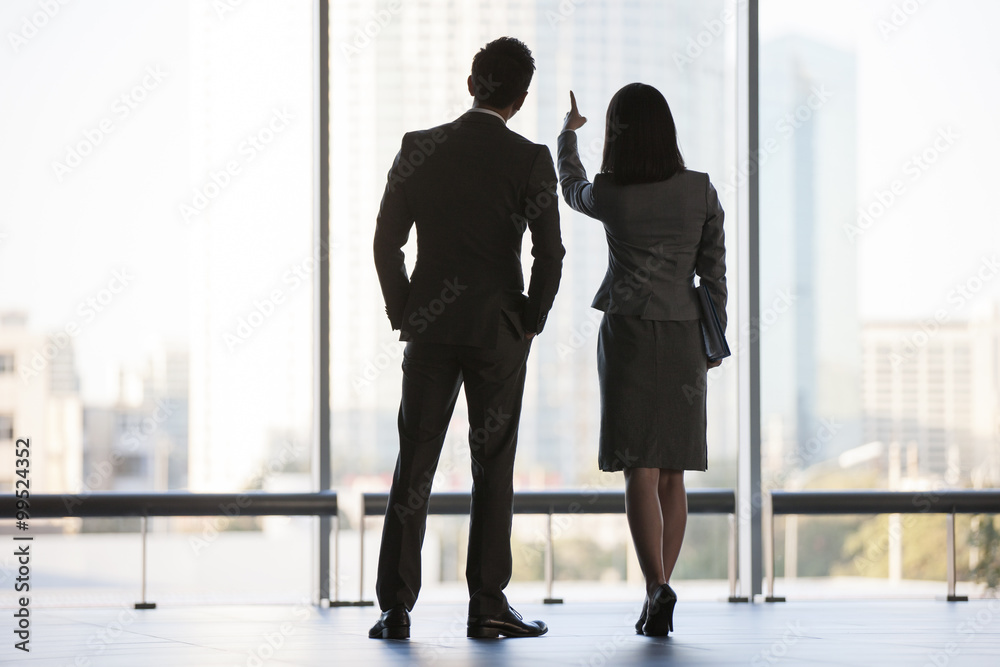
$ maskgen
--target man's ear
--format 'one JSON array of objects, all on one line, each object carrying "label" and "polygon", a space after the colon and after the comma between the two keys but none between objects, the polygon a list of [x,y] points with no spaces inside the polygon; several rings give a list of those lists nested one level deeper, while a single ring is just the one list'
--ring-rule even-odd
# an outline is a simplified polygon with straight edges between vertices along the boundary
[{"label": "man's ear", "polygon": [[525,91],[514,101],[513,105],[513,109],[515,112],[519,110],[523,104],[525,100],[528,93],[529,92]]},{"label": "man's ear", "polygon": [[470,74],[467,79],[467,83],[469,94],[475,97],[475,87],[474,87],[472,75]]}]

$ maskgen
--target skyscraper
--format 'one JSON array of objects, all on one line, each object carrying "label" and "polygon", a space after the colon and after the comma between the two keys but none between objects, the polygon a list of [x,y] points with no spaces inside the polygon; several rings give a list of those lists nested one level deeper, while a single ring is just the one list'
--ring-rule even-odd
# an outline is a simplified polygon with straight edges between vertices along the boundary
[{"label": "skyscraper", "polygon": [[[807,466],[861,444],[859,323],[857,301],[857,250],[842,232],[843,225],[853,219],[856,206],[856,68],[854,55],[800,36],[786,36],[761,46],[760,79],[760,209],[761,382],[763,437],[771,471]],[[768,307],[785,294],[792,307],[768,313]]]}]

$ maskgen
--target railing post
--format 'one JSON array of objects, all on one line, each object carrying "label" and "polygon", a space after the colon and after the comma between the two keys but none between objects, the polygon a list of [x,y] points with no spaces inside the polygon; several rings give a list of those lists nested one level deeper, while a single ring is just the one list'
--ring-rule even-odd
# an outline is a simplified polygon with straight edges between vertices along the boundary
[{"label": "railing post", "polygon": [[769,492],[764,492],[762,496],[762,524],[766,595],[769,599],[773,594],[774,581],[773,542],[772,538],[773,526],[773,518],[771,502],[771,496]]},{"label": "railing post", "polygon": [[373,601],[364,601],[364,558],[365,520],[366,516],[365,509],[365,498],[363,492],[360,497],[360,508],[358,526],[359,548],[359,572],[358,576],[359,586],[358,600],[350,601],[339,600],[340,580],[340,557],[339,540],[341,528],[341,521],[339,513],[334,517],[336,521],[334,537],[334,556],[335,560],[334,571],[334,599],[330,601],[330,607],[361,606],[373,606]]},{"label": "railing post", "polygon": [[765,491],[762,495],[762,522],[764,561],[767,592],[765,598],[765,602],[785,602],[785,597],[776,597],[774,593],[775,565],[774,561],[775,555],[774,524],[773,499],[770,491]]},{"label": "railing post", "polygon": [[550,507],[547,517],[545,564],[546,596],[542,602],[546,604],[560,604],[563,602],[562,598],[553,598],[554,566],[554,546],[552,526],[552,511]]},{"label": "railing post", "polygon": [[134,609],[155,609],[157,604],[146,601],[147,563],[147,515],[141,516],[141,601],[134,604]]},{"label": "railing post", "polygon": [[736,519],[736,515],[731,513],[727,515],[729,527],[728,548],[728,564],[729,602],[749,602],[749,597],[737,597],[737,587],[738,533],[738,523]]},{"label": "railing post", "polygon": [[334,526],[334,537],[333,556],[334,560],[333,575],[333,602],[339,602],[339,585],[340,581],[339,572],[340,561],[339,552],[340,521],[339,516],[339,509],[338,513],[333,516]]},{"label": "railing post", "polygon": [[331,517],[327,515],[317,515],[318,525],[318,566],[317,579],[318,585],[316,599],[316,604],[321,606],[325,599],[328,604],[332,597],[330,591],[330,557]]},{"label": "railing post", "polygon": [[366,510],[364,497],[362,493],[360,510],[359,527],[358,533],[359,537],[359,593],[358,602],[360,604],[364,602],[364,546]]},{"label": "railing post", "polygon": [[947,581],[948,589],[946,601],[968,601],[968,596],[956,596],[956,553],[955,520],[955,512],[947,513],[946,519],[947,533],[946,541],[947,561]]}]

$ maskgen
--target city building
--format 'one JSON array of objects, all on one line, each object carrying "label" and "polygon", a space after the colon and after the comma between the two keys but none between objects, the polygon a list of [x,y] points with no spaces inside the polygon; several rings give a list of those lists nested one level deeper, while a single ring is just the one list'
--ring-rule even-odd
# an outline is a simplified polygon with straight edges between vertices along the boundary
[{"label": "city building", "polygon": [[146,492],[183,489],[188,487],[188,378],[189,372],[187,351],[182,348],[160,350],[150,358],[144,369],[119,371],[120,387],[118,399],[110,406],[85,406],[83,416],[84,460],[83,488],[86,492],[103,491]]},{"label": "city building", "polygon": [[1000,327],[1000,307],[994,305],[988,312],[968,320],[929,319],[917,321],[865,322],[862,329],[864,441],[884,443],[887,457],[892,447],[901,450],[905,476],[934,481],[952,486],[968,480],[978,487],[995,485],[999,481],[995,474],[1000,448],[1000,431],[997,424],[1000,369],[997,332]]},{"label": "city building", "polygon": [[843,234],[843,224],[855,216],[857,142],[856,119],[856,60],[853,54],[800,35],[789,35],[761,44],[760,135],[761,265],[767,267],[760,278],[762,415],[765,469],[780,476],[862,445],[860,392],[861,364],[857,294],[857,247]]},{"label": "city building", "polygon": [[61,492],[74,488],[82,477],[82,407],[79,391],[79,382],[74,365],[73,332],[59,331],[49,334],[31,330],[26,312],[0,312],[0,456],[5,463],[0,468],[0,492],[14,492],[14,482],[18,479],[14,453],[16,439],[30,439],[29,474],[31,492]]}]

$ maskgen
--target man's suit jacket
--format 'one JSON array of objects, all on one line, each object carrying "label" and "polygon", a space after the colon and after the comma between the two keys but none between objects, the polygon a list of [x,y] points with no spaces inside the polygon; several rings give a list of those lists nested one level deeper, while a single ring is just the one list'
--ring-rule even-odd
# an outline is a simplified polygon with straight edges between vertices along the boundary
[{"label": "man's suit jacket", "polygon": [[700,319],[701,313],[693,281],[695,274],[708,286],[724,329],[726,325],[727,288],[725,275],[724,214],[716,191],[706,174],[685,169],[666,180],[647,184],[617,185],[606,175],[598,174],[591,185],[578,155],[576,132],[565,131],[558,137],[558,161],[563,195],[573,209],[604,222],[609,251],[607,274],[592,303],[592,307],[610,313],[661,321]]},{"label": "man's suit jacket", "polygon": [[[389,173],[377,221],[374,243],[375,263],[390,322],[404,340],[495,348],[500,318],[504,311],[521,332],[540,332],[559,286],[564,249],[561,242],[554,166],[548,147],[532,143],[509,129],[501,119],[491,114],[469,111],[450,124],[406,134]],[[533,264],[526,297],[521,262],[522,236],[527,229],[531,232]],[[402,249],[414,224],[417,231],[417,255],[412,276],[407,275]]]}]

